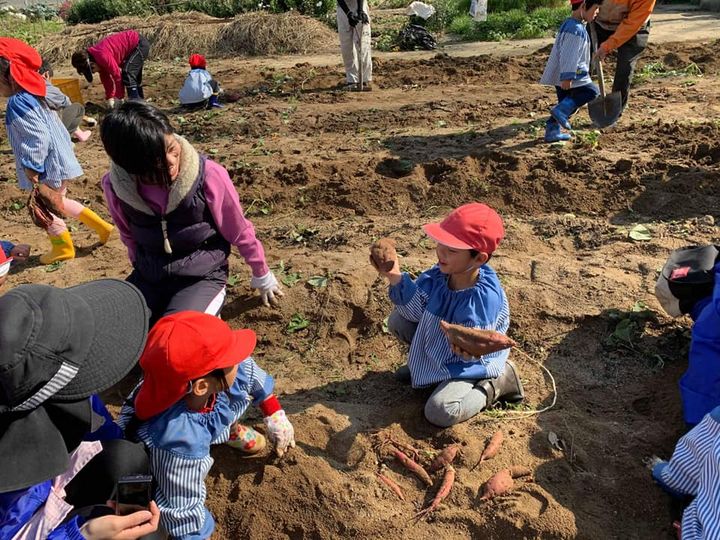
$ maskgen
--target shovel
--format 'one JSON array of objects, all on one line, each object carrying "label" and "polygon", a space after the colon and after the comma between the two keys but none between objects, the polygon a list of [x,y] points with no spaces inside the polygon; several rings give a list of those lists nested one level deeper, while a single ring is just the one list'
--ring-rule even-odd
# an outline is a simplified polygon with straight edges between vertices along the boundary
[{"label": "shovel", "polygon": [[357,26],[359,26],[358,53],[358,67],[359,83],[358,88],[361,93],[364,89],[364,84],[363,61],[363,56],[362,58],[363,50],[362,46],[364,25],[361,21]]},{"label": "shovel", "polygon": [[[588,112],[591,119],[595,126],[602,129],[611,126],[617,122],[623,110],[622,97],[620,91],[615,91],[606,96],[604,78],[603,73],[602,62],[598,61],[596,63],[600,91],[600,95],[588,104]],[[594,23],[590,23],[590,33],[594,49],[597,50],[597,37]]]}]

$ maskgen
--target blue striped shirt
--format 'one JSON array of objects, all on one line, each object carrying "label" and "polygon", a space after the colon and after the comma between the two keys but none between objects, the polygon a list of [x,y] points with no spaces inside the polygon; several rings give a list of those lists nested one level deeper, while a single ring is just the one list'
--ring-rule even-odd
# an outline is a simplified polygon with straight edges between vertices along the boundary
[{"label": "blue striped shirt", "polygon": [[[136,435],[145,445],[149,453],[151,470],[156,483],[155,498],[161,513],[161,523],[174,540],[204,540],[210,537],[214,529],[215,522],[210,512],[205,506],[206,492],[205,479],[213,463],[209,446],[226,442],[229,437],[229,428],[245,411],[251,402],[260,403],[271,394],[274,384],[273,378],[258,366],[251,357],[239,364],[236,380],[230,390],[218,394],[212,411],[204,413],[189,410],[182,399],[166,411],[141,424]],[[121,410],[118,424],[124,428],[133,416],[134,410],[129,399]],[[133,392],[133,397],[142,383]]]},{"label": "blue striped shirt", "polygon": [[704,417],[700,423],[679,440],[670,461],[658,463],[653,470],[653,476],[666,490],[676,495],[687,495],[695,497],[683,513],[681,529],[682,540],[720,540],[720,466],[720,406]]},{"label": "blue striped shirt", "polygon": [[510,311],[506,296],[495,271],[487,265],[480,268],[477,281],[473,287],[455,291],[448,288],[448,277],[436,266],[423,273],[414,282],[407,273],[403,274],[401,282],[389,289],[390,298],[401,315],[410,321],[419,323],[409,351],[408,362],[413,387],[425,387],[451,379],[472,379],[476,380],[498,377],[504,370],[509,351],[505,350],[480,357],[467,360],[453,353],[445,336],[438,326],[441,320],[469,327],[497,331],[506,334],[510,321]]},{"label": "blue striped shirt", "polygon": [[30,190],[32,186],[25,173],[25,168],[37,171],[41,182],[55,189],[59,188],[64,180],[69,180],[81,176],[83,171],[74,153],[70,136],[57,114],[48,107],[44,101],[25,91],[21,91],[8,99],[5,121],[9,140],[16,162],[16,172],[21,189]]},{"label": "blue striped shirt", "polygon": [[541,79],[540,84],[546,85],[559,86],[563,80],[572,80],[571,88],[575,88],[593,83],[589,74],[590,52],[591,47],[589,35],[583,22],[570,17],[564,21],[559,30],[545,69]]}]

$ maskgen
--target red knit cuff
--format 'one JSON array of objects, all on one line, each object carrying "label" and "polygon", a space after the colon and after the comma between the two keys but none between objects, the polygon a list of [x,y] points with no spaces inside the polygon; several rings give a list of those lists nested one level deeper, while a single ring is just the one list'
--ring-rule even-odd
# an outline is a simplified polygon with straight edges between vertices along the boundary
[{"label": "red knit cuff", "polygon": [[270,416],[283,408],[275,395],[271,393],[271,395],[261,402],[259,406],[264,416]]}]

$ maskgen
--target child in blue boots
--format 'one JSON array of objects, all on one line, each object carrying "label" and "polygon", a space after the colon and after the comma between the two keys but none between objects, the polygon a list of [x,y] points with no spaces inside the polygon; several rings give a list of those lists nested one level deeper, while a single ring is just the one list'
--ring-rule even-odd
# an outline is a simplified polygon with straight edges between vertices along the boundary
[{"label": "child in blue boots", "polygon": [[206,68],[206,60],[204,56],[199,54],[192,54],[189,59],[189,62],[191,70],[186,77],[184,84],[179,93],[180,102],[183,107],[191,109],[201,108],[203,107],[207,109],[223,107],[218,101],[221,89],[217,81],[212,76]]},{"label": "child in blue boots", "polygon": [[550,143],[571,140],[571,135],[560,129],[571,130],[570,118],[577,110],[597,97],[599,93],[597,86],[591,81],[590,74],[591,42],[584,23],[593,21],[603,0],[571,0],[572,15],[564,21],[559,30],[540,83],[555,86],[558,104],[549,111],[551,115],[546,124],[545,141]]}]

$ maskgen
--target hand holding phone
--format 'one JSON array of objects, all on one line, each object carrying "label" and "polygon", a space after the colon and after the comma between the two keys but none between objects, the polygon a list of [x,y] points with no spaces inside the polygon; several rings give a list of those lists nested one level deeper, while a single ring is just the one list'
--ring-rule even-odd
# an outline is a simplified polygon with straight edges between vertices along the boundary
[{"label": "hand holding phone", "polygon": [[117,515],[126,515],[143,510],[148,510],[152,499],[152,477],[148,475],[136,475],[132,476],[125,476],[118,480],[115,493],[115,509]]}]

